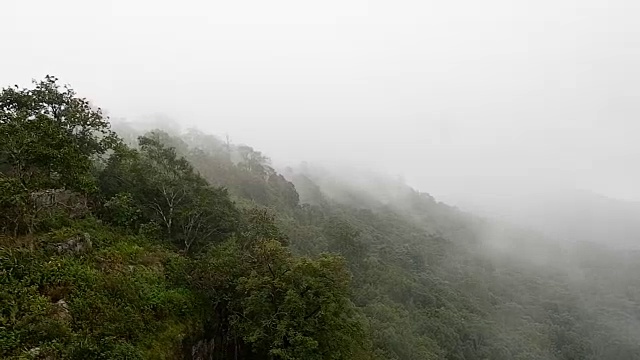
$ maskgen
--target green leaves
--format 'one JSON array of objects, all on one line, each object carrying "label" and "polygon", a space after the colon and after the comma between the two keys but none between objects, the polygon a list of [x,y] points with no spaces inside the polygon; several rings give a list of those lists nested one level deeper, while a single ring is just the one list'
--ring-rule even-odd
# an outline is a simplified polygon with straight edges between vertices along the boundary
[{"label": "green leaves", "polygon": [[5,88],[0,94],[0,141],[0,169],[7,175],[17,177],[28,189],[62,188],[86,191],[92,189],[91,179],[88,175],[92,166],[92,161],[95,156],[103,154],[117,142],[116,137],[109,129],[109,123],[103,116],[101,110],[93,108],[86,99],[78,98],[73,90],[66,86],[62,88],[57,84],[57,78],[48,75],[43,81],[34,82],[34,89]]},{"label": "green leaves", "polygon": [[42,191],[73,191],[85,194],[96,190],[95,181],[92,172],[95,159],[103,154],[117,142],[117,138],[109,129],[109,123],[100,110],[92,107],[86,99],[76,97],[75,92],[67,86],[60,88],[55,77],[47,76],[43,81],[35,82],[33,89],[21,89],[17,87],[5,88],[0,93],[0,179],[2,190],[0,205],[5,217],[0,220],[5,232],[11,232],[15,235],[21,232],[33,232],[39,223],[64,207],[56,201],[48,203],[44,199]]},{"label": "green leaves", "polygon": [[[8,305],[0,310],[0,354],[5,357],[30,356],[49,356],[67,358],[172,358],[184,338],[213,334],[219,359],[229,356],[268,359],[353,359],[364,350],[364,331],[349,298],[350,275],[342,258],[324,255],[316,259],[294,257],[286,247],[288,240],[277,224],[276,213],[269,209],[253,207],[239,212],[225,188],[211,186],[173,146],[179,147],[182,153],[190,151],[184,142],[157,131],[139,138],[139,150],[131,149],[114,137],[101,113],[69,88],[58,86],[56,78],[48,77],[32,89],[6,88],[0,96],[0,143],[0,207],[4,232],[40,232],[40,210],[62,195],[71,205],[88,203],[88,197],[75,197],[89,192],[97,204],[84,223],[68,220],[71,225],[11,249],[0,248],[0,299]],[[226,146],[201,144],[205,150],[224,151],[227,156],[210,157],[203,151],[191,153],[206,161],[227,161],[214,169],[231,169],[238,191],[248,199],[286,211],[296,210],[299,198],[293,185],[269,166],[267,157],[249,147],[232,147],[227,142]],[[55,252],[46,243],[76,244],[78,233],[93,243],[83,251]],[[101,168],[94,167],[96,158],[113,149]],[[102,222],[91,221],[91,215],[98,215]],[[239,157],[237,164],[232,163],[232,154]]]},{"label": "green leaves", "polygon": [[[384,182],[367,190],[332,183],[330,197],[308,176],[287,171],[299,189],[272,168],[267,157],[249,146],[239,146],[194,131],[180,138],[157,130],[139,138],[139,148],[131,149],[113,135],[101,111],[49,76],[29,89],[7,88],[0,93],[0,226],[7,237],[0,237],[0,358],[67,358],[74,359],[175,358],[196,352],[218,359],[560,359],[639,359],[640,350],[634,337],[637,284],[618,275],[637,272],[637,255],[615,257],[621,265],[601,260],[602,250],[595,251],[589,265],[582,264],[579,273],[597,285],[591,286],[569,282],[572,275],[552,270],[531,274],[515,260],[484,255],[476,221],[412,189],[385,189]],[[595,315],[583,309],[592,301],[599,306]],[[314,258],[292,255],[289,247],[298,254],[315,254]]]},{"label": "green leaves", "polygon": [[[131,227],[135,222],[134,218],[140,215],[140,221],[157,223],[162,229],[164,236],[189,254],[211,242],[220,241],[236,229],[239,215],[225,189],[211,187],[193,168],[184,158],[178,156],[175,149],[167,147],[155,137],[140,137],[140,151],[118,147],[100,176],[100,183],[103,193],[112,197],[105,203],[105,207],[118,208],[119,214],[108,212],[116,225],[127,221]],[[127,193],[127,197],[118,199],[119,194]],[[125,200],[130,202],[124,205]]]},{"label": "green leaves", "polygon": [[142,215],[141,211],[135,203],[131,194],[129,193],[119,193],[114,196],[104,203],[105,212],[104,217],[109,221],[115,225],[125,227],[132,227],[139,221]]},{"label": "green leaves", "polygon": [[219,329],[220,342],[241,342],[248,353],[267,359],[350,359],[364,347],[362,324],[357,319],[354,308],[349,299],[349,288],[350,276],[341,257],[323,256],[316,260],[294,257],[278,240],[264,239],[255,242],[251,248],[243,251],[234,241],[212,249],[198,263],[197,277],[199,285],[222,312],[218,313],[217,324],[230,324],[228,329]]},{"label": "green leaves", "polygon": [[[74,227],[48,234],[30,244],[0,245],[0,341],[0,359],[17,359],[34,349],[39,350],[39,356],[55,359],[171,358],[180,348],[182,339],[200,315],[201,304],[195,292],[187,288],[185,279],[178,265],[164,268],[164,264],[183,258],[165,249],[147,243],[138,237],[122,233],[120,228],[109,228],[95,223],[91,224],[74,223]],[[85,254],[61,254],[48,250],[47,243],[66,239],[73,233],[89,231],[95,243],[94,250]],[[173,282],[174,277],[180,284]]]}]

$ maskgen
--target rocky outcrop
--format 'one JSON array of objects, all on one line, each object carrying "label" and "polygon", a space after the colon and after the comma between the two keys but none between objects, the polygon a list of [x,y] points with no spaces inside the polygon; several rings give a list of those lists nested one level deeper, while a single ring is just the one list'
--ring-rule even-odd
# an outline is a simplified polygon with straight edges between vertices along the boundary
[{"label": "rocky outcrop", "polygon": [[81,217],[89,213],[88,200],[86,196],[75,192],[63,189],[47,189],[30,193],[30,198],[35,211],[40,214],[47,213],[51,213],[57,211],[63,211],[73,218]]},{"label": "rocky outcrop", "polygon": [[84,233],[75,236],[61,243],[54,244],[53,247],[59,254],[78,254],[85,253],[91,250],[92,246],[92,242],[89,233]]},{"label": "rocky outcrop", "polygon": [[58,320],[65,321],[69,321],[71,320],[71,316],[67,302],[63,299],[59,299],[56,303],[53,304],[53,315],[52,313],[53,318]]}]

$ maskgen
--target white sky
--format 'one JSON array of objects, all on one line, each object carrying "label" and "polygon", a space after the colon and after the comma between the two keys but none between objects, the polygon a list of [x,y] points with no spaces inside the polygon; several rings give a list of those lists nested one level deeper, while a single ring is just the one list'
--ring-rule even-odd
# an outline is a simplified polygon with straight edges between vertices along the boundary
[{"label": "white sky", "polygon": [[0,85],[23,84],[52,73],[116,117],[134,120],[146,114],[166,114],[186,126],[194,125],[217,134],[229,133],[233,141],[249,143],[279,161],[338,161],[369,166],[404,176],[414,186],[437,195],[472,191],[486,185],[536,184],[540,183],[588,188],[613,197],[640,200],[640,2],[629,0],[453,0],[449,1],[401,0],[388,1],[342,0],[218,0],[202,1],[100,0],[5,0],[0,3]]}]

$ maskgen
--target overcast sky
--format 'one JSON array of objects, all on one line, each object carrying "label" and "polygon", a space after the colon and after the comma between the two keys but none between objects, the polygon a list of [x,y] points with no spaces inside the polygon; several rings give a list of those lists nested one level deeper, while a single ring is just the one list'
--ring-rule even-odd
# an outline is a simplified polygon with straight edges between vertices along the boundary
[{"label": "overcast sky", "polygon": [[408,0],[380,1],[350,0],[216,0],[202,1],[130,0],[96,1],[76,0],[0,1],[1,46],[0,73],[1,85],[28,84],[31,79],[53,74],[117,118],[137,119],[148,114],[166,114],[187,127],[193,124],[208,132],[230,135],[233,141],[249,143],[281,162],[336,160],[374,167],[403,177],[422,190],[438,194],[472,191],[480,185],[536,184],[540,182],[590,189],[613,197],[640,200],[640,49],[640,2],[631,0],[458,0],[444,1]]}]

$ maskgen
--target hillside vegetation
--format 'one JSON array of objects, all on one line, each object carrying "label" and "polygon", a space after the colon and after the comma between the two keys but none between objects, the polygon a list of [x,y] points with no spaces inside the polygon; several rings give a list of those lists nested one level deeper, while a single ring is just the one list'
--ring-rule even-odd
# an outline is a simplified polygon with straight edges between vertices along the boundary
[{"label": "hillside vegetation", "polygon": [[123,125],[114,133],[103,113],[49,76],[28,89],[14,87],[2,90],[0,101],[0,359],[569,359],[640,359],[639,329],[640,254],[616,252],[592,245],[559,246],[537,235],[494,224],[461,212],[403,184],[370,175],[337,173],[306,165],[277,172],[264,154],[246,145],[237,145],[197,131],[174,135],[157,129],[139,134]]}]

